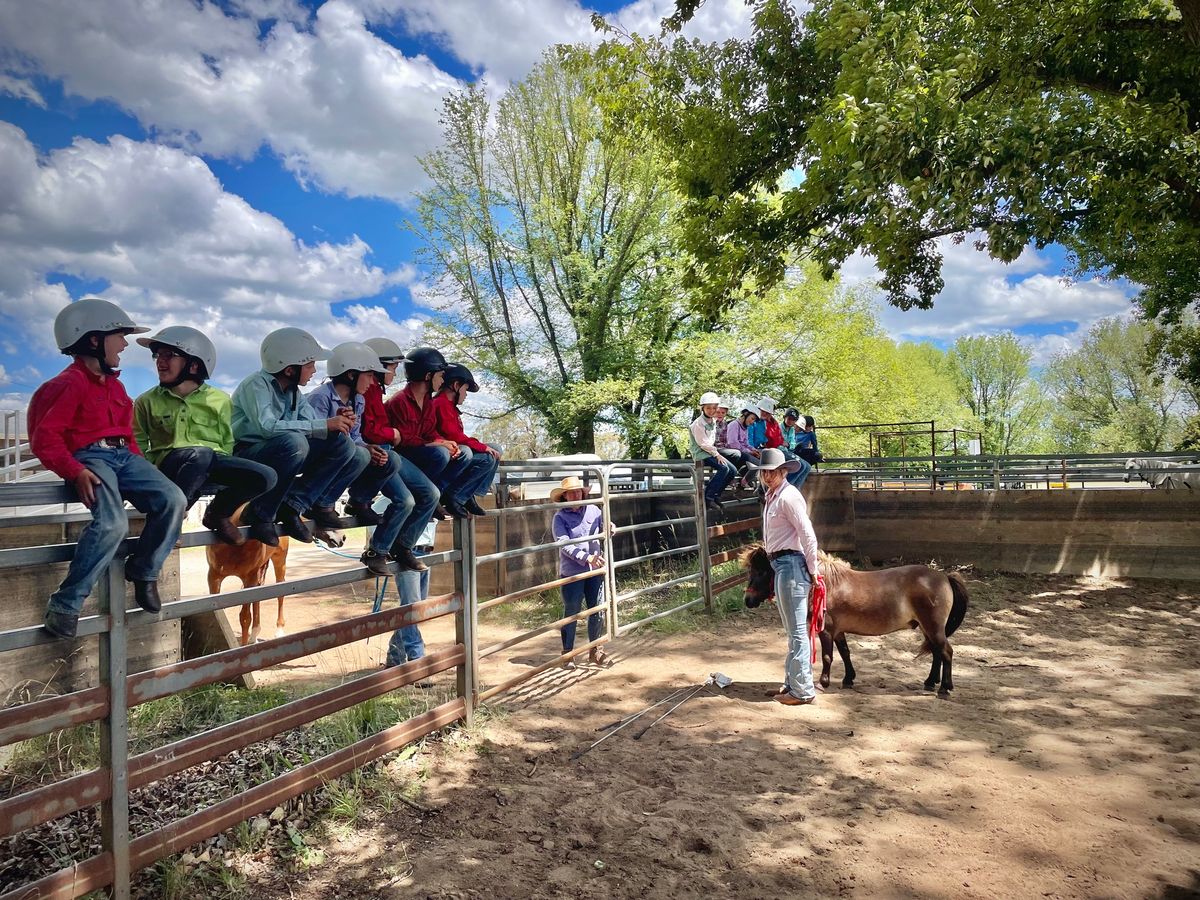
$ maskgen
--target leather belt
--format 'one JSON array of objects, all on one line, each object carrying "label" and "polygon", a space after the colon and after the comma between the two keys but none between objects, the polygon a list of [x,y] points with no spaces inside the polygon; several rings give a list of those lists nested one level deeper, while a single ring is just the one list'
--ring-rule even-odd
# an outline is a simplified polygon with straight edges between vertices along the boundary
[{"label": "leather belt", "polygon": [[128,447],[129,443],[129,439],[122,437],[105,437],[91,443],[88,447],[96,447],[108,449],[124,449]]},{"label": "leather belt", "polygon": [[773,561],[791,555],[802,555],[801,551],[793,549],[787,549],[768,554],[768,560]]}]

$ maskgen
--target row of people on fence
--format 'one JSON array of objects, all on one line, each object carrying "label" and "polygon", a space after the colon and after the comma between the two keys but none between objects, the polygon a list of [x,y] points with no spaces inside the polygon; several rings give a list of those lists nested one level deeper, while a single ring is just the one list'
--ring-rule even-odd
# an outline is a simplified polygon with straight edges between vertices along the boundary
[{"label": "row of people on fence", "polygon": [[[706,392],[699,398],[699,414],[688,427],[691,457],[714,469],[704,492],[707,508],[720,511],[720,498],[727,485],[739,478],[744,487],[752,480],[752,465],[766,449],[781,449],[785,458],[800,463],[789,471],[787,480],[798,488],[804,483],[814,465],[823,458],[819,450],[813,416],[801,416],[795,408],[787,408],[782,425],[775,417],[776,402],[768,396],[754,401],[724,401],[714,392]],[[727,420],[730,409],[740,410],[735,419]]]},{"label": "row of people on fence", "polygon": [[[131,401],[119,377],[120,358],[131,334],[149,334],[114,303],[87,297],[60,310],[53,327],[57,346],[73,363],[34,392],[27,417],[32,450],[45,467],[72,484],[93,518],[81,534],[66,577],[50,598],[43,626],[57,637],[74,637],[82,604],[127,535],[126,499],[147,516],[144,528],[124,570],[139,606],[153,613],[162,608],[157,586],[160,568],[178,539],[184,514],[210,483],[219,487],[202,520],[223,542],[242,544],[236,513],[252,538],[276,546],[281,533],[306,543],[314,539],[309,521],[326,528],[340,527],[334,504],[348,490],[348,513],[375,529],[361,560],[376,576],[390,573],[389,562],[418,573],[426,568],[413,551],[423,530],[442,505],[450,516],[465,517],[484,513],[475,498],[489,490],[501,454],[464,433],[458,407],[478,386],[466,366],[449,364],[433,347],[404,352],[387,337],[344,343],[328,351],[301,328],[281,328],[265,336],[260,347],[261,370],[244,378],[231,397],[208,383],[217,366],[213,341],[193,327],[169,326],[136,341],[152,353],[160,384]],[[306,396],[299,391],[313,378],[317,361],[326,359],[329,382]],[[406,385],[385,404],[382,396],[402,363]],[[380,493],[390,502],[380,515],[371,506]]]}]

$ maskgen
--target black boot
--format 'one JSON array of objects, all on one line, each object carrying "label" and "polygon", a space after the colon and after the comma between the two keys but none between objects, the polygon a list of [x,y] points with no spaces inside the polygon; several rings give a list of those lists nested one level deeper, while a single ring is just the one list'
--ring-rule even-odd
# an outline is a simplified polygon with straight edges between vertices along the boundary
[{"label": "black boot", "polygon": [[311,520],[323,528],[330,530],[337,530],[342,528],[341,521],[333,507],[327,507],[313,506],[304,514]]},{"label": "black boot", "polygon": [[366,549],[359,559],[368,569],[373,574],[378,577],[385,577],[391,574],[388,567],[389,561],[388,557],[384,554],[378,553],[370,549]]},{"label": "black boot", "polygon": [[79,616],[70,613],[56,611],[47,609],[42,627],[56,638],[69,639],[76,637]]},{"label": "black boot", "polygon": [[398,564],[401,569],[419,572],[426,571],[429,567],[417,557],[411,548],[400,546],[392,548],[392,556]]},{"label": "black boot", "polygon": [[363,505],[351,503],[347,503],[344,508],[344,512],[346,516],[352,516],[357,519],[359,526],[376,526],[382,521],[382,517],[372,509],[370,505]]},{"label": "black boot", "polygon": [[161,611],[161,602],[156,581],[133,580],[135,601],[144,610],[151,613],[157,613]]},{"label": "black boot", "polygon": [[283,533],[303,543],[313,543],[313,535],[310,526],[302,520],[298,511],[285,503],[280,506],[278,514],[280,525]]},{"label": "black boot", "polygon": [[479,504],[473,496],[460,505],[468,512],[475,516],[481,517],[486,516],[486,510],[482,507]]},{"label": "black boot", "polygon": [[222,542],[235,546],[239,546],[244,543],[246,539],[233,522],[229,515],[222,513],[215,503],[209,505],[202,519],[202,524],[207,528],[213,531]]}]

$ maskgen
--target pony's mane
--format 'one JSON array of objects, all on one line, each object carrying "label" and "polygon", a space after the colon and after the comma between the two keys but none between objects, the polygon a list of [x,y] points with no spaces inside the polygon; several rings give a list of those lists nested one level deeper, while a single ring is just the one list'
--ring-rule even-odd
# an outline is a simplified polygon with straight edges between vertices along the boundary
[{"label": "pony's mane", "polygon": [[748,568],[756,554],[761,553],[765,555],[765,548],[761,541],[748,546],[741,554],[739,558],[740,562],[744,568]]}]

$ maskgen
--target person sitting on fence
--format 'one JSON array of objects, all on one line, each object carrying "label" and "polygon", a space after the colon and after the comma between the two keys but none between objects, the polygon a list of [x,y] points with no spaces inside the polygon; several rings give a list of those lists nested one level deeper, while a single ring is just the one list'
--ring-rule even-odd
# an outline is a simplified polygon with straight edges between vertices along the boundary
[{"label": "person sitting on fence", "polygon": [[797,445],[794,452],[803,460],[811,465],[815,465],[823,460],[823,455],[819,450],[817,436],[815,432],[815,418],[809,414],[803,417],[805,423],[797,438]]},{"label": "person sitting on fence", "polygon": [[727,401],[723,399],[718,405],[716,419],[716,434],[714,444],[718,449],[730,449],[730,445],[727,442],[727,428],[730,423],[728,415],[730,407]]},{"label": "person sitting on fence", "polygon": [[709,481],[704,493],[707,509],[720,512],[721,508],[719,498],[726,486],[737,474],[737,463],[741,459],[739,451],[719,449],[715,444],[716,416],[720,401],[717,395],[710,391],[700,396],[700,415],[690,424],[689,439],[692,458],[716,469]]},{"label": "person sitting on fence", "polygon": [[435,483],[441,494],[442,505],[436,508],[434,516],[443,520],[448,512],[456,518],[470,518],[471,512],[450,499],[462,485],[461,480],[468,461],[457,443],[439,434],[433,400],[444,382],[444,372],[448,364],[442,354],[434,348],[422,347],[409,351],[404,360],[406,386],[385,403],[389,424],[398,432],[397,451],[412,462]]},{"label": "person sitting on fence", "polygon": [[462,473],[457,480],[448,499],[450,506],[461,508],[473,515],[482,516],[486,513],[474,498],[488,494],[495,477],[501,455],[498,450],[465,433],[459,409],[470,392],[476,392],[480,389],[471,372],[465,365],[455,363],[447,366],[443,373],[443,385],[432,402],[437,432],[441,437],[458,445],[459,451],[465,462]]},{"label": "person sitting on fence", "polygon": [[779,692],[772,695],[774,700],[785,705],[800,705],[812,703],[816,694],[812,673],[812,650],[808,626],[809,592],[814,580],[820,592],[826,590],[820,568],[817,539],[807,512],[807,505],[801,493],[786,481],[786,473],[796,471],[803,462],[798,459],[788,459],[781,448],[770,448],[763,452],[760,461],[754,465],[766,490],[763,512],[763,544],[775,573],[775,596],[788,640],[788,651],[785,657],[785,681]]},{"label": "person sitting on fence", "polygon": [[138,337],[136,343],[151,350],[160,384],[138,396],[134,404],[134,437],[148,460],[182,490],[189,510],[209,482],[222,486],[209,503],[201,522],[224,542],[236,546],[246,542],[232,518],[238,508],[276,486],[277,474],[267,465],[234,457],[230,395],[206,383],[216,368],[216,350],[211,340],[198,330],[187,326],[170,326],[149,337]]},{"label": "person sitting on fence", "polygon": [[[364,342],[379,358],[383,371],[377,373],[363,394],[363,411],[361,434],[367,443],[383,448],[403,487],[411,497],[412,503],[408,515],[400,515],[401,523],[388,552],[398,561],[404,570],[423,572],[427,567],[414,555],[421,536],[440,499],[440,492],[435,484],[415,463],[395,451],[401,435],[389,422],[383,399],[383,390],[394,381],[396,369],[405,356],[399,346],[388,338],[376,337]],[[390,525],[389,516],[403,513],[403,505],[394,510],[389,506],[383,513],[382,529]],[[357,510],[362,499],[352,489],[350,510]],[[384,496],[401,494],[396,484],[383,487]],[[377,546],[384,550],[382,541]]]},{"label": "person sitting on fence", "polygon": [[748,468],[748,464],[757,459],[760,455],[760,451],[751,446],[748,437],[748,430],[758,418],[758,408],[752,401],[743,401],[738,405],[739,411],[738,417],[730,422],[726,431],[727,448],[739,451],[743,462],[743,467],[741,481],[742,487],[749,487],[753,476],[753,470]]},{"label": "person sitting on fence", "polygon": [[[147,333],[150,329],[136,325],[119,306],[92,296],[66,305],[55,317],[54,336],[59,351],[74,358],[68,367],[34,391],[27,414],[31,450],[46,468],[73,485],[81,502],[91,511],[92,520],[81,532],[65,578],[49,599],[42,627],[57,638],[75,638],[80,611],[88,594],[121,547],[128,530],[125,499],[146,515],[145,525],[125,568],[125,578],[133,583],[136,604],[152,614],[162,609],[157,583],[162,566],[179,537],[186,502],[182,491],[143,457],[132,432],[133,405],[119,377],[120,354],[128,345],[126,334]],[[124,596],[116,596],[110,602],[124,603]]]},{"label": "person sitting on fence", "polygon": [[340,520],[332,505],[366,465],[348,434],[357,421],[350,407],[329,418],[321,418],[299,389],[312,380],[316,360],[328,358],[328,354],[307,331],[287,326],[267,334],[260,346],[262,369],[242,380],[232,396],[232,421],[236,456],[267,464],[278,474],[277,485],[248,505],[241,520],[251,526],[250,536],[267,544],[278,543],[277,521],[286,535],[310,544],[314,534],[302,515],[329,529],[340,528]]},{"label": "person sitting on fence", "polygon": [[[351,341],[339,344],[331,351],[327,368],[330,380],[306,396],[319,416],[331,418],[347,407],[355,414],[349,436],[363,465],[361,473],[348,487],[348,502],[344,511],[366,526],[375,526],[360,560],[377,578],[389,575],[388,564],[394,560],[403,568],[424,568],[412,552],[411,546],[393,556],[392,548],[404,523],[412,514],[415,504],[413,496],[399,475],[399,457],[381,446],[370,444],[364,439],[361,426],[365,409],[364,394],[385,370],[376,352],[364,343]],[[370,504],[380,492],[391,502],[381,517]]]},{"label": "person sitting on fence", "polygon": [[771,397],[764,397],[756,402],[760,410],[760,419],[749,430],[749,442],[760,451],[771,448],[781,449],[788,460],[799,460],[801,466],[789,470],[787,480],[796,487],[800,488],[808,476],[811,466],[786,448],[782,430],[774,416],[775,402]]},{"label": "person sitting on fence", "polygon": [[[599,506],[582,504],[587,492],[579,476],[568,476],[550,493],[552,503],[568,502],[581,504],[556,511],[553,521],[553,533],[557,542],[595,535],[595,540],[561,547],[558,574],[563,578],[595,572],[593,576],[563,585],[561,589],[565,618],[579,614],[585,602],[588,610],[600,605],[604,579],[601,571],[606,565],[602,546],[603,516]],[[588,642],[595,643],[604,632],[603,612],[596,612],[587,618]],[[561,627],[563,655],[574,649],[577,622],[573,621]],[[609,658],[600,647],[591,647],[589,661],[598,665],[607,665]],[[570,659],[563,663],[564,668],[573,669],[576,664]]]},{"label": "person sitting on fence", "polygon": [[800,415],[797,409],[790,406],[785,412],[781,432],[785,448],[791,452],[796,453],[799,436],[803,431],[803,426],[799,424]]}]

